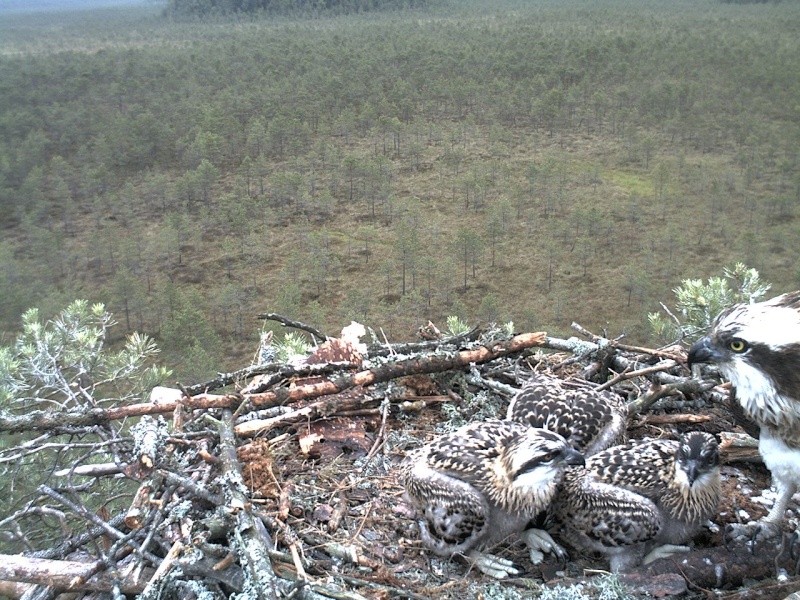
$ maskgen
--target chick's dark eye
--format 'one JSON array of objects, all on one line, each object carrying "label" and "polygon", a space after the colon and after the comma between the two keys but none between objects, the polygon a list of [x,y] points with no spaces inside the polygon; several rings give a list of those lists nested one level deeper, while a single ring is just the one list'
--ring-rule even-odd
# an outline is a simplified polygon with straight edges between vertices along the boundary
[{"label": "chick's dark eye", "polygon": [[549,462],[556,458],[558,452],[554,452],[552,451],[542,456],[541,462]]},{"label": "chick's dark eye", "polygon": [[738,353],[742,353],[747,350],[748,344],[743,340],[735,338],[728,343],[728,347],[734,352]]}]

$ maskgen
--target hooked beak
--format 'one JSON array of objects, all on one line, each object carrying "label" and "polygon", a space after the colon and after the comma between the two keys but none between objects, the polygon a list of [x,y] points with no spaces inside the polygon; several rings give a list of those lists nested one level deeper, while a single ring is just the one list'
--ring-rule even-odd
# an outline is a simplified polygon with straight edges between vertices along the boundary
[{"label": "hooked beak", "polygon": [[571,447],[564,451],[563,456],[563,460],[565,464],[575,466],[585,466],[585,460],[583,455],[575,449]]},{"label": "hooked beak", "polygon": [[690,461],[686,468],[686,472],[690,487],[697,479],[699,475],[699,471],[698,467],[694,461]]},{"label": "hooked beak", "polygon": [[696,342],[690,349],[688,355],[687,364],[691,371],[693,365],[701,363],[711,363],[719,361],[722,357],[718,350],[714,347],[709,336],[706,336]]}]

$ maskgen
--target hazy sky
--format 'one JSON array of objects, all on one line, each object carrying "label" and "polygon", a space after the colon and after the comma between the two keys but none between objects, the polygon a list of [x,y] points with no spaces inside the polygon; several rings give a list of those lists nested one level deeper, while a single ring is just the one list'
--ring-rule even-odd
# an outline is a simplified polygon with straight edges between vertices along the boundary
[{"label": "hazy sky", "polygon": [[61,10],[104,8],[118,6],[127,6],[141,4],[153,4],[158,2],[152,0],[0,0],[0,14],[5,13],[42,12],[40,11]]}]

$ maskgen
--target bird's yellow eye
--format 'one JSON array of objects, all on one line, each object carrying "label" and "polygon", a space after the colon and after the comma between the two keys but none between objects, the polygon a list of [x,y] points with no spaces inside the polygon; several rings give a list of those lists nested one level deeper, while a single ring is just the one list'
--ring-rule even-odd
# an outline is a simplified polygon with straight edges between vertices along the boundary
[{"label": "bird's yellow eye", "polygon": [[743,340],[736,338],[730,341],[728,345],[733,352],[740,353],[744,352],[748,347],[747,343]]}]

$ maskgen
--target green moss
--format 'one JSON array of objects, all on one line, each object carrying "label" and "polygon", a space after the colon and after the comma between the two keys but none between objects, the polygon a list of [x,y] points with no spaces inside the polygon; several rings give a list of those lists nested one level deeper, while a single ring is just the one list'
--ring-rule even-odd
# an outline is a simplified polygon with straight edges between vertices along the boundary
[{"label": "green moss", "polygon": [[611,170],[602,174],[601,178],[620,188],[629,195],[635,195],[641,197],[645,197],[652,196],[654,191],[652,179],[648,176],[645,176],[629,172],[616,170]]}]

